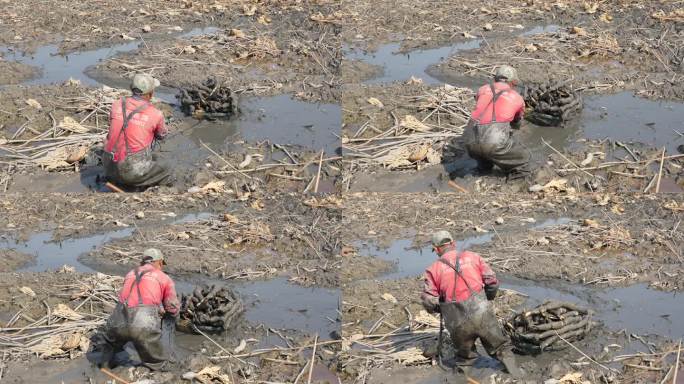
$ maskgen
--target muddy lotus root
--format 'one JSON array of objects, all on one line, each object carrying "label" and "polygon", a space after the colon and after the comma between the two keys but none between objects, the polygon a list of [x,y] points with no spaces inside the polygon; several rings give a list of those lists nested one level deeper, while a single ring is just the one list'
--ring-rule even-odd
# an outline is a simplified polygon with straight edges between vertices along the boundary
[{"label": "muddy lotus root", "polygon": [[213,78],[209,78],[201,84],[188,88],[182,89],[177,97],[180,101],[181,109],[186,115],[198,118],[216,119],[219,118],[228,118],[237,113],[237,101],[234,94],[230,88],[223,85]]},{"label": "muddy lotus root", "polygon": [[182,297],[181,309],[179,322],[179,330],[191,332],[196,332],[195,327],[201,331],[206,332],[220,332],[228,330],[237,323],[237,319],[244,310],[242,302],[237,295],[228,288],[224,286],[215,285],[207,286],[199,286],[194,289],[192,294],[184,294]]},{"label": "muddy lotus root", "polygon": [[590,330],[593,324],[591,311],[571,303],[555,301],[548,301],[532,310],[520,312],[516,314],[504,324],[505,331],[510,337],[515,348],[522,353],[535,354],[545,351],[563,349],[569,345],[564,340],[571,342],[583,338]]},{"label": "muddy lotus root", "polygon": [[556,126],[560,125],[579,112],[582,107],[582,99],[580,93],[572,89],[566,82],[560,83],[552,83],[546,82],[542,84],[526,87],[523,94],[528,111],[525,117],[534,124],[545,126]]}]

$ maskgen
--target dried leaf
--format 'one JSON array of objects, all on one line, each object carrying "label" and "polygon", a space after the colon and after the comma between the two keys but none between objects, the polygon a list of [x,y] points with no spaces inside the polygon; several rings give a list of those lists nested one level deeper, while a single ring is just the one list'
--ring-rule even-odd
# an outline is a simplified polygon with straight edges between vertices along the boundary
[{"label": "dried leaf", "polygon": [[389,302],[393,304],[397,304],[398,302],[398,301],[392,294],[388,293],[385,293],[381,295],[382,299]]},{"label": "dried leaf", "polygon": [[244,32],[242,30],[238,29],[231,29],[230,31],[230,35],[235,37],[238,38],[245,38],[246,36]]},{"label": "dried leaf", "polygon": [[60,317],[69,320],[79,320],[83,318],[83,316],[72,309],[66,305],[60,302],[52,312],[52,316]]},{"label": "dried leaf", "polygon": [[587,227],[594,228],[599,228],[600,226],[600,225],[596,220],[590,219],[585,219],[582,221],[582,225]]},{"label": "dried leaf", "polygon": [[605,23],[609,23],[612,22],[613,18],[612,16],[606,13],[604,13],[599,17],[599,21],[600,20]]},{"label": "dried leaf", "polygon": [[246,341],[243,339],[242,339],[237,347],[235,348],[233,352],[236,354],[238,354],[245,350],[247,345]]},{"label": "dried leaf", "polygon": [[239,164],[238,165],[238,169],[243,169],[250,165],[252,161],[252,156],[248,154],[246,154],[244,160]]},{"label": "dried leaf", "polygon": [[381,109],[384,108],[384,104],[378,99],[374,97],[371,97],[367,99],[367,101],[368,103],[377,107]]},{"label": "dried leaf", "polygon": [[586,30],[584,28],[580,27],[573,27],[569,30],[571,34],[575,34],[579,36],[586,36],[587,34]]},{"label": "dried leaf", "polygon": [[225,181],[221,180],[216,180],[208,183],[200,189],[204,192],[219,192],[223,191],[225,185]]},{"label": "dried leaf", "polygon": [[37,100],[30,98],[24,101],[29,106],[36,109],[42,109],[42,106]]},{"label": "dried leaf", "polygon": [[400,126],[404,128],[413,130],[419,132],[427,132],[431,130],[431,128],[422,122],[412,115],[405,115],[400,121]]},{"label": "dried leaf", "polygon": [[26,295],[31,297],[35,297],[36,295],[34,291],[29,287],[24,286],[20,288],[19,287],[19,291]]}]

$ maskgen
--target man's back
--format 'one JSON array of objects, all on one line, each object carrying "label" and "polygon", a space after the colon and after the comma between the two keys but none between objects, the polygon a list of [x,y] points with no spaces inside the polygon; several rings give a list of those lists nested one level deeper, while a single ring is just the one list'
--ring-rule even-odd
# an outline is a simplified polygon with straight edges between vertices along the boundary
[{"label": "man's back", "polygon": [[[495,113],[496,122],[503,123],[511,122],[521,119],[524,113],[524,99],[513,89],[507,83],[501,82],[493,83],[495,92],[501,93],[496,102]],[[492,103],[493,94],[490,83],[479,88],[476,98],[476,107],[470,117],[481,124],[487,124],[492,122],[492,114],[494,103]]]},{"label": "man's back", "polygon": [[455,301],[460,302],[467,300],[471,294],[471,290],[476,293],[482,291],[485,281],[489,282],[496,282],[496,278],[494,273],[491,269],[481,258],[478,254],[467,251],[458,253],[454,250],[446,253],[440,257],[456,268],[457,266],[456,262],[457,256],[460,269],[460,275],[457,275],[453,268],[438,260],[433,263],[426,271],[426,292],[433,296],[440,297],[445,302]]},{"label": "man's back", "polygon": [[[120,292],[119,297],[120,302],[124,302],[128,299],[128,307],[134,307],[139,305],[162,306],[163,304],[165,310],[171,314],[175,314],[180,306],[176,295],[174,283],[171,278],[161,271],[155,268],[151,264],[146,264],[131,271],[126,275],[123,287]],[[136,272],[141,275],[139,284],[135,285],[136,279]],[[138,289],[139,288],[142,301],[139,300]]]},{"label": "man's back", "polygon": [[150,103],[142,98],[128,97],[126,100],[126,115],[129,115],[139,107],[140,111],[132,116],[125,131],[130,152],[126,153],[126,141],[124,141],[124,135],[121,131],[124,118],[121,99],[113,103],[110,115],[110,126],[109,131],[105,145],[105,151],[110,152],[115,151],[114,156],[114,161],[119,162],[125,159],[126,155],[130,155],[145,149],[150,146],[155,137],[162,137],[167,133],[162,112],[156,108]]}]

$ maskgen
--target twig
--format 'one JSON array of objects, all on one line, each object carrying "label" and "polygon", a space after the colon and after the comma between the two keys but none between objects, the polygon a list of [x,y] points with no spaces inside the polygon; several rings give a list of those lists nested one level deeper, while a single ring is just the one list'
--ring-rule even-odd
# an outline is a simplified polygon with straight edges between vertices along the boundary
[{"label": "twig", "polygon": [[556,331],[556,334],[559,338],[570,346],[590,361],[596,364],[600,367],[610,372],[614,372],[615,370],[608,367],[596,361],[590,357],[578,348],[575,345],[568,341],[559,334]]},{"label": "twig", "polygon": [[[665,155],[665,147],[663,147],[662,152],[661,158],[658,175],[656,184],[655,193],[659,193],[660,185],[662,174],[664,161]],[[676,376],[676,371],[675,374]]]},{"label": "twig", "polygon": [[679,366],[680,357],[681,353],[681,347],[682,341],[680,338],[677,355],[677,359],[675,365],[675,369],[674,371],[672,383],[675,384],[677,383],[677,378]]},{"label": "twig", "polygon": [[112,372],[105,368],[100,368],[100,371],[104,373],[106,375],[119,382],[123,384],[129,384],[131,383],[122,378],[118,376]]},{"label": "twig", "polygon": [[235,171],[248,178],[248,179],[252,179],[252,177],[243,172],[238,169],[208,146],[201,140],[200,141],[201,145],[205,147],[208,151],[217,157],[221,160],[227,165]]},{"label": "twig", "polygon": [[317,194],[318,190],[320,178],[322,166],[324,150],[321,150],[320,155],[317,174],[313,192]]},{"label": "twig", "polygon": [[542,142],[565,160],[572,165],[578,170],[593,178],[596,176],[584,170],[560,152],[550,144],[543,139],[545,138],[541,138]]},{"label": "twig", "polygon": [[[310,364],[309,369],[307,384],[311,384],[313,368],[315,361],[316,350],[317,346],[318,334],[316,334],[315,337],[314,342],[312,355]],[[675,377],[676,379],[676,374]]]}]

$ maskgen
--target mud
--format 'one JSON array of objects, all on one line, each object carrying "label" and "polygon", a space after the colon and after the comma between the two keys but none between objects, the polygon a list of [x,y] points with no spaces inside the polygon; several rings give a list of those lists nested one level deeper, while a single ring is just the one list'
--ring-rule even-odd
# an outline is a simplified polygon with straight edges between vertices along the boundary
[{"label": "mud", "polygon": [[2,77],[0,77],[0,86],[16,84],[23,82],[38,75],[39,71],[35,68],[25,64],[14,62],[7,62],[3,57],[0,61],[0,70],[2,73]]}]

